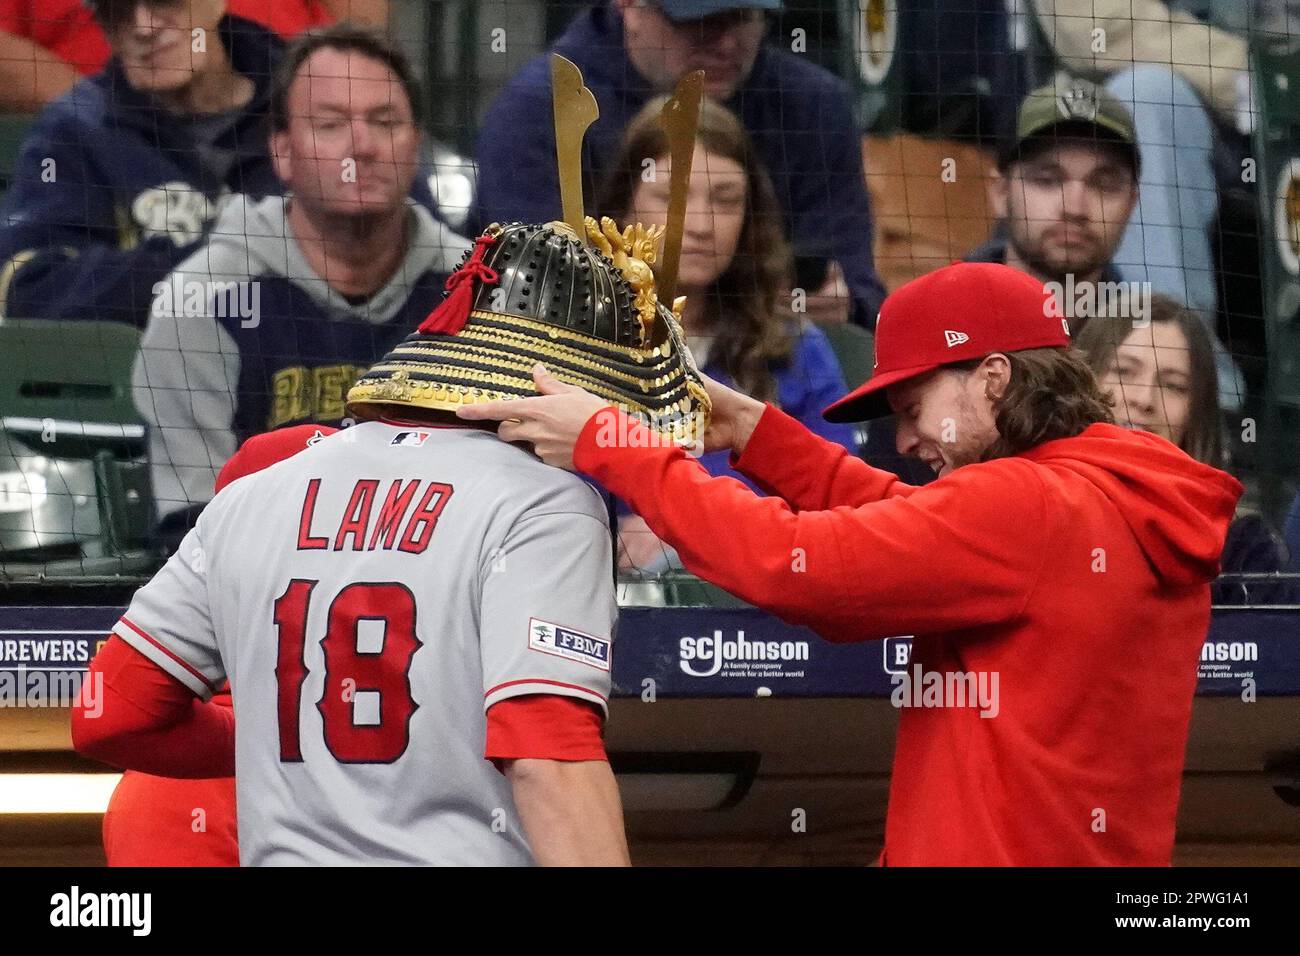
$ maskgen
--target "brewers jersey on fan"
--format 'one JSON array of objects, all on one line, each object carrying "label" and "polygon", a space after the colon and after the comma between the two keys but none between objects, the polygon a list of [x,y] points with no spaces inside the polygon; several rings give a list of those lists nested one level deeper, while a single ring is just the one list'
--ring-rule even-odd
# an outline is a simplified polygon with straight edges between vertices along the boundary
[{"label": "brewers jersey on fan", "polygon": [[114,632],[205,699],[229,677],[234,695],[239,841],[244,865],[381,863],[509,865],[533,861],[504,777],[484,756],[487,709],[501,700],[525,694],[560,694],[607,708],[616,611],[608,521],[602,499],[591,486],[480,430],[367,422],[330,436],[286,461],[235,482],[215,497],[164,569],[136,595]]}]

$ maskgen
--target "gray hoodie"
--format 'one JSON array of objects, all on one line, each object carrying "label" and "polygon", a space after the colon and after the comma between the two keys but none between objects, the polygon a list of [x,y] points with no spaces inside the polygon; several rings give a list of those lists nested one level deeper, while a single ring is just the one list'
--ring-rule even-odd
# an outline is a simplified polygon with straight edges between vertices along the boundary
[{"label": "gray hoodie", "polygon": [[287,198],[274,196],[255,201],[242,195],[231,198],[216,219],[207,241],[153,289],[155,297],[133,372],[134,402],[150,428],[149,445],[157,510],[162,520],[209,501],[218,471],[246,437],[281,425],[309,421],[338,424],[344,419],[343,394],[360,373],[418,325],[441,299],[443,282],[471,244],[408,199],[409,252],[386,285],[363,303],[350,303],[309,266],[287,223]]}]

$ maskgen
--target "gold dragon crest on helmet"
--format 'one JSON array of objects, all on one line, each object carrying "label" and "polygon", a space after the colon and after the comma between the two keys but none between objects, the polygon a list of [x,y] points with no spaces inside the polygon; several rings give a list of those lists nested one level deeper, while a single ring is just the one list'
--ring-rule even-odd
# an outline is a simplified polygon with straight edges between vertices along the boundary
[{"label": "gold dragon crest on helmet", "polygon": [[[665,231],[663,226],[629,225],[620,232],[615,222],[610,217],[602,217],[598,224],[591,216],[584,219],[588,242],[600,252],[609,257],[625,278],[635,293],[634,304],[643,330],[643,341],[648,341],[656,320],[658,301],[653,270],[658,255],[657,246]],[[680,315],[681,304],[675,301],[673,312]]]}]

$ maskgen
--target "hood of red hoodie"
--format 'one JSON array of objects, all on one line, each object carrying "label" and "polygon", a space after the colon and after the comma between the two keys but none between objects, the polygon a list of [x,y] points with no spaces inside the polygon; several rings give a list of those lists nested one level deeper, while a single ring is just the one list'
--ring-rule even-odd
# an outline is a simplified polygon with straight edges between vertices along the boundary
[{"label": "hood of red hoodie", "polygon": [[1022,457],[1052,467],[1070,469],[1096,486],[1119,510],[1158,576],[1172,585],[1192,585],[1211,581],[1218,575],[1225,537],[1244,486],[1229,474],[1199,462],[1168,441],[1153,434],[1106,424],[1093,424],[1076,437],[1048,442],[1029,450]]}]

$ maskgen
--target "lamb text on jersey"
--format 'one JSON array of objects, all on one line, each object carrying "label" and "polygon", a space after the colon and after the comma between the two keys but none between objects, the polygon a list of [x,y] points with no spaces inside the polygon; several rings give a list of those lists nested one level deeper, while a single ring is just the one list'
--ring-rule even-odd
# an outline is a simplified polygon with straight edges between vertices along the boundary
[{"label": "lamb text on jersey", "polygon": [[317,519],[315,515],[322,479],[314,477],[308,481],[301,512],[297,546],[298,550],[385,550],[398,550],[419,555],[427,548],[438,519],[454,490],[451,485],[418,479],[395,479],[390,482],[380,505],[379,480],[363,479],[356,482],[341,515],[336,522],[322,516],[323,530],[334,530],[332,537],[313,533]]}]

